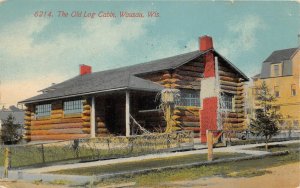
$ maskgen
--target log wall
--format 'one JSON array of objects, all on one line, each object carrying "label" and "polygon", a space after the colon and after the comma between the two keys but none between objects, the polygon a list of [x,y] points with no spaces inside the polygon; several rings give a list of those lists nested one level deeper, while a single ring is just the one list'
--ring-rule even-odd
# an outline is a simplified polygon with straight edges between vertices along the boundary
[{"label": "log wall", "polygon": [[222,114],[223,118],[223,129],[226,130],[241,130],[245,129],[246,125],[245,121],[246,117],[244,108],[245,106],[244,85],[241,78],[236,74],[235,74],[233,70],[227,66],[225,66],[225,63],[220,62],[219,64],[219,68],[220,82],[221,92],[225,92],[234,95],[234,102],[233,106],[234,110],[231,112],[226,113]]},{"label": "log wall", "polygon": [[29,141],[54,140],[65,140],[81,138],[90,137],[90,101],[85,100],[83,104],[83,112],[80,114],[64,114],[63,109],[63,101],[59,100],[51,103],[52,107],[50,117],[45,117],[35,118],[35,105],[28,105],[25,111],[25,139]]},{"label": "log wall", "polygon": [[[153,74],[150,74],[142,77],[145,79],[147,79],[157,83],[167,88],[178,89],[180,90],[185,89],[196,90],[200,92],[201,84],[201,79],[203,76],[204,69],[204,65],[201,59],[197,59],[179,67],[173,71],[166,71]],[[191,130],[195,133],[195,137],[199,137],[200,126],[199,121],[199,109],[201,108],[195,107],[185,107],[181,106],[181,107],[175,109],[172,118],[175,125],[176,129],[183,130]],[[155,117],[159,123],[159,117]]]}]

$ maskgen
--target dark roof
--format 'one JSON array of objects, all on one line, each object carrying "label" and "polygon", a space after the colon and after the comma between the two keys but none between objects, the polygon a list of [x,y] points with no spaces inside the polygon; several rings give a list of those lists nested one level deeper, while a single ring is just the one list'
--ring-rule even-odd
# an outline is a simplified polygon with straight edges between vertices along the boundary
[{"label": "dark roof", "polygon": [[287,49],[279,50],[273,52],[264,62],[280,62],[286,60],[290,60],[299,48],[291,48]]},{"label": "dark roof", "polygon": [[[192,52],[161,59],[148,62],[105,71],[102,71],[84,75],[79,75],[75,77],[58,84],[53,85],[47,88],[42,90],[44,93],[20,102],[23,103],[30,103],[61,98],[84,95],[103,92],[114,90],[130,89],[135,90],[158,91],[162,90],[163,87],[153,82],[138,77],[136,76],[141,74],[175,69],[180,66],[190,61],[199,57],[207,52],[207,51],[202,52],[198,50]],[[249,80],[243,73],[227,60],[215,52],[219,56],[225,60],[225,62],[241,75],[245,80]]]}]

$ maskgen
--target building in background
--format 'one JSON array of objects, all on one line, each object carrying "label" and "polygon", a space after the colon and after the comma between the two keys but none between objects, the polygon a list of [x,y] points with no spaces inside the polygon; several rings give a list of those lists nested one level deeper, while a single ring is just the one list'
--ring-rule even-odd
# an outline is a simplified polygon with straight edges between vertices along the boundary
[{"label": "building in background", "polygon": [[260,92],[258,88],[264,80],[267,85],[270,91],[276,98],[273,107],[282,115],[281,128],[300,128],[300,92],[299,88],[300,82],[300,52],[299,48],[290,48],[274,51],[262,64],[261,73],[252,77],[253,84],[248,90],[248,109],[249,119],[254,118],[255,114],[255,109],[260,108],[256,100],[257,94]]}]

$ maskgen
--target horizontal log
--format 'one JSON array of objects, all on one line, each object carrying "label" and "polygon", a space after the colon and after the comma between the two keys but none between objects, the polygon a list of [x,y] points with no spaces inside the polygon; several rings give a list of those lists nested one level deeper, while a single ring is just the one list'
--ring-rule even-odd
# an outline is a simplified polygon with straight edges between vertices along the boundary
[{"label": "horizontal log", "polygon": [[186,65],[198,67],[204,68],[205,67],[204,63],[197,61],[192,61],[194,62],[190,62],[186,64]]},{"label": "horizontal log", "polygon": [[63,110],[61,109],[57,109],[55,110],[51,110],[51,114],[62,114],[63,112]]},{"label": "horizontal log", "polygon": [[176,88],[180,85],[176,84],[164,84],[163,87],[168,88]]},{"label": "horizontal log", "polygon": [[200,126],[199,122],[187,122],[183,121],[182,124],[183,127],[200,127]]},{"label": "horizontal log", "polygon": [[184,85],[199,86],[201,86],[201,81],[188,81],[180,80],[182,81],[178,81],[177,84],[181,86]]},{"label": "horizontal log", "polygon": [[172,77],[171,75],[172,74],[166,73],[162,75],[162,79],[168,79]]},{"label": "horizontal log", "polygon": [[61,124],[57,124],[41,125],[31,125],[29,128],[32,130],[41,130],[58,129],[62,129],[79,128],[83,128],[83,124],[81,123],[63,123]]},{"label": "horizontal log", "polygon": [[175,78],[180,80],[184,78],[184,77],[178,74],[174,73],[172,74],[172,78]]},{"label": "horizontal log", "polygon": [[227,86],[221,85],[221,89],[223,90],[230,91],[237,92],[237,87]]},{"label": "horizontal log", "polygon": [[241,87],[244,85],[241,83],[233,82],[220,80],[220,84],[226,86],[237,87]]},{"label": "horizontal log", "polygon": [[90,136],[90,134],[59,134],[55,135],[40,135],[30,136],[26,136],[26,139],[33,141],[51,140],[70,140],[82,138],[89,138]]},{"label": "horizontal log", "polygon": [[83,116],[82,119],[83,121],[88,122],[90,121],[90,116]]},{"label": "horizontal log", "polygon": [[83,110],[90,110],[91,106],[90,108],[90,105],[84,105],[83,108]]},{"label": "horizontal log", "polygon": [[90,116],[90,112],[92,111],[89,110],[85,110],[81,113],[85,116]]},{"label": "horizontal log", "polygon": [[192,122],[199,122],[200,120],[199,121],[199,116],[182,116],[178,119],[181,121]]},{"label": "horizontal log", "polygon": [[224,93],[229,93],[235,95],[237,95],[237,91],[227,90],[221,89],[220,91]]},{"label": "horizontal log", "polygon": [[224,81],[228,81],[237,83],[241,82],[239,80],[239,78],[227,76],[220,76],[220,80]]},{"label": "horizontal log", "polygon": [[233,70],[231,68],[220,65],[218,66],[220,67],[218,67],[220,71],[229,72],[233,72]]},{"label": "horizontal log", "polygon": [[238,104],[244,104],[244,100],[237,100],[237,96],[234,98],[236,98],[235,102],[236,106]]},{"label": "horizontal log", "polygon": [[236,118],[243,118],[244,116],[244,114],[240,113],[229,113],[227,114],[223,114],[222,117]]},{"label": "horizontal log", "polygon": [[181,80],[175,78],[171,78],[169,79],[165,79],[161,81],[160,80],[160,84],[164,85],[165,84],[169,84],[176,83]]},{"label": "horizontal log", "polygon": [[220,76],[233,77],[237,77],[237,75],[235,73],[222,71],[220,69],[219,74]]},{"label": "horizontal log", "polygon": [[42,130],[28,130],[27,135],[30,134],[31,136],[40,135],[51,135],[56,134],[54,135],[65,134],[76,134],[89,133],[90,131],[90,129],[88,128],[72,128],[70,129],[58,129]]},{"label": "horizontal log", "polygon": [[190,71],[177,70],[175,71],[177,75],[178,74],[184,77],[184,76],[197,77],[195,78],[203,77],[203,73],[196,72]]},{"label": "horizontal log", "polygon": [[183,89],[189,89],[200,90],[201,88],[201,86],[185,85],[179,85],[178,88]]},{"label": "horizontal log", "polygon": [[98,122],[97,125],[98,128],[106,128],[106,126],[104,122]]},{"label": "horizontal log", "polygon": [[70,118],[54,119],[38,120],[36,120],[32,121],[32,125],[42,125],[53,124],[66,123],[70,123],[83,122],[82,118],[81,117],[79,118]]},{"label": "horizontal log", "polygon": [[186,111],[199,112],[200,108],[199,107],[187,106],[188,107],[177,106],[176,109],[182,111]]},{"label": "horizontal log", "polygon": [[243,104],[235,104],[235,108],[242,108],[246,105]]},{"label": "horizontal log", "polygon": [[196,132],[200,132],[200,127],[183,127],[183,130],[188,130]]},{"label": "horizontal log", "polygon": [[199,109],[198,111],[196,110],[192,111],[182,110],[174,110],[174,114],[181,116],[199,116]]},{"label": "horizontal log", "polygon": [[25,116],[31,116],[31,111],[26,111],[24,112]]},{"label": "horizontal log", "polygon": [[191,66],[185,65],[180,67],[179,66],[178,70],[189,71],[200,73],[203,73],[204,72],[204,68],[200,67]]},{"label": "horizontal log", "polygon": [[236,118],[226,118],[223,120],[227,123],[231,123],[236,124],[237,123],[241,123],[245,121],[244,119]]},{"label": "horizontal log", "polygon": [[63,114],[51,114],[50,118],[51,116],[51,119],[61,119],[63,116]]}]

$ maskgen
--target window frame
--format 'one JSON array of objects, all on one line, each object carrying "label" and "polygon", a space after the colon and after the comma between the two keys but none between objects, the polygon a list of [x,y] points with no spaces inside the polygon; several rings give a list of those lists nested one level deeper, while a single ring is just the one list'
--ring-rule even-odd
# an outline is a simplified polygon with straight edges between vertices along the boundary
[{"label": "window frame", "polygon": [[37,119],[40,118],[46,118],[51,116],[52,106],[52,104],[50,103],[46,103],[48,104],[37,104],[35,107],[35,116]]},{"label": "window frame", "polygon": [[63,101],[63,114],[66,115],[75,115],[83,113],[83,100],[81,99],[77,99],[75,100],[69,100]]},{"label": "window frame", "polygon": [[[221,111],[222,110],[229,112],[235,112],[235,95],[230,93],[224,92],[222,93],[221,94],[221,100],[224,101],[224,106],[220,104]],[[230,97],[230,100],[224,100],[224,97]],[[225,106],[226,108],[223,107]]]},{"label": "window frame", "polygon": [[181,89],[180,92],[180,97],[179,101],[176,101],[176,103],[178,106],[195,107],[201,107],[200,90],[185,89]]}]

